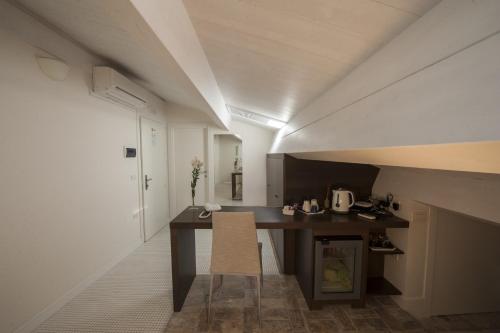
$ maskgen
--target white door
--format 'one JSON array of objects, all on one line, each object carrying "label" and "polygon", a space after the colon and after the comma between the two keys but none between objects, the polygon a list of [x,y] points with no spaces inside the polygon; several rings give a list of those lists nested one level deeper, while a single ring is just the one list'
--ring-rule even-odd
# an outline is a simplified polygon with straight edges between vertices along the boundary
[{"label": "white door", "polygon": [[168,189],[167,166],[167,146],[166,129],[161,123],[141,117],[141,132],[142,174],[143,206],[144,208],[144,240],[146,241],[167,224],[168,220]]},{"label": "white door", "polygon": [[[169,144],[171,155],[171,179],[172,189],[171,196],[173,216],[177,215],[187,207],[192,205],[191,190],[190,184],[192,179],[192,170],[191,161],[196,157],[205,163],[201,171],[205,171],[207,166],[205,156],[205,132],[204,128],[198,127],[175,127],[170,130]],[[196,188],[195,205],[203,205],[206,201],[205,197],[206,185],[206,174],[202,174],[199,179]]]}]

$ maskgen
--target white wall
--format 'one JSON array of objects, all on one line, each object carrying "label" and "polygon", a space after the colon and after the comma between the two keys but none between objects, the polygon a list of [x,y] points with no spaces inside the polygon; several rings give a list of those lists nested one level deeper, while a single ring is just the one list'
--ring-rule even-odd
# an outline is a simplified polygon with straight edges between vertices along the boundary
[{"label": "white wall", "polygon": [[[141,243],[140,217],[132,214],[139,208],[138,160],[123,158],[123,145],[138,147],[137,116],[135,112],[96,98],[89,94],[92,63],[100,60],[77,47],[6,3],[0,2],[0,51],[0,169],[0,332],[10,332],[18,328],[27,331],[44,319],[82,288]],[[67,61],[71,67],[68,78],[62,82],[51,81],[39,69],[34,55],[47,55],[41,48]],[[156,114],[148,113],[148,117],[165,122],[163,111],[157,109]],[[23,38],[40,47],[32,47]]]},{"label": "white wall", "polygon": [[221,136],[222,135],[214,135],[213,140],[213,162],[214,176],[213,174],[214,180],[214,184],[216,184],[220,183],[220,171],[219,173],[220,165],[219,167],[220,159],[220,144],[219,140]]},{"label": "white wall", "polygon": [[437,213],[437,227],[436,252],[431,309],[432,315],[438,315],[500,311],[500,226],[488,223],[466,216],[445,210],[439,209]]},{"label": "white wall", "polygon": [[277,137],[273,146],[273,152],[329,151],[334,150],[362,148],[494,140],[500,140],[500,115],[498,111],[500,78],[500,59],[497,55],[500,50],[500,2],[493,0],[476,1],[470,0],[444,0],[352,72],[344,79],[311,103],[294,117]]},{"label": "white wall", "polygon": [[394,300],[405,310],[418,317],[425,317],[430,315],[430,296],[432,284],[432,270],[434,259],[434,244],[432,207],[403,196],[394,189],[378,188],[374,189],[374,195],[383,196],[390,190],[402,207],[394,214],[409,221],[409,228],[390,228],[386,230],[387,235],[393,244],[404,251],[404,255],[392,255],[384,257],[384,277],[403,293],[399,296],[393,296]]},{"label": "white wall", "polygon": [[242,139],[242,158],[243,180],[243,205],[266,205],[266,156],[271,146],[274,134],[272,130],[233,119],[230,128],[230,132]]},{"label": "white wall", "polygon": [[204,112],[188,107],[174,103],[170,102],[165,102],[164,109],[167,110],[168,116],[168,122],[174,126],[176,124],[184,124],[188,123],[193,124],[208,124],[212,123],[211,118]]},{"label": "white wall", "polygon": [[[494,247],[492,237],[498,245],[500,232],[490,232],[499,229],[500,217],[498,208],[500,204],[500,175],[390,167],[382,167],[373,188],[375,195],[383,196],[390,191],[401,204],[401,210],[394,213],[410,221],[410,227],[406,229],[390,229],[387,236],[406,253],[401,256],[386,256],[384,276],[404,293],[394,299],[406,310],[417,316],[484,311],[497,311],[490,299],[484,297],[486,290],[473,285],[480,284],[493,293],[499,288],[494,282],[485,286],[481,281],[482,276],[491,280],[491,273],[498,278],[495,258],[498,247]],[[476,219],[459,214],[467,214],[489,220],[493,227]],[[475,265],[480,273],[473,276],[466,267]],[[482,298],[487,301],[482,309],[479,305]],[[468,285],[467,292],[459,292],[460,288]],[[444,214],[445,209],[457,212]],[[451,213],[452,219],[446,216]],[[478,291],[469,293],[471,289]]]},{"label": "white wall", "polygon": [[430,205],[466,214],[494,222],[500,223],[500,175],[432,170],[392,167],[382,167],[372,190],[376,193],[385,193],[389,191],[401,197],[421,202]]},{"label": "white wall", "polygon": [[[206,145],[206,136],[207,126],[203,124],[175,124],[169,125],[168,132],[168,151],[169,191],[171,217],[174,218],[187,207],[192,205],[192,197],[190,184],[192,179],[192,168],[191,161],[196,157],[203,162],[202,172],[207,170]],[[203,205],[206,201],[206,174],[202,173],[197,182],[195,193],[195,205]]]}]

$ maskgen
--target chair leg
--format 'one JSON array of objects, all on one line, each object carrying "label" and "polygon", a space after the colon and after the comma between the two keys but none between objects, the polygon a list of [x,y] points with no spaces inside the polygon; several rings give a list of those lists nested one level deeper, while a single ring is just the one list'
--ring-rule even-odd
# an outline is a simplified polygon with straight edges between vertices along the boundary
[{"label": "chair leg", "polygon": [[261,277],[260,281],[261,283],[261,287],[263,287],[263,271],[262,254],[262,243],[260,242],[258,243],[259,255],[260,263],[261,273]]},{"label": "chair leg", "polygon": [[220,293],[222,289],[224,276],[222,273],[220,276],[220,283],[218,292]]},{"label": "chair leg", "polygon": [[257,299],[258,305],[258,312],[259,328],[261,328],[261,280],[260,282],[261,278],[260,276],[257,276],[257,295],[258,301]]},{"label": "chair leg", "polygon": [[213,290],[214,276],[215,278],[214,274],[211,274],[210,278],[210,282],[209,297],[208,302],[207,321],[209,325],[211,321],[211,306],[213,294]]},{"label": "chair leg", "polygon": [[223,282],[223,274],[218,274],[217,277],[217,281],[215,281],[215,276],[214,279],[214,291],[213,289],[214,294],[218,295],[221,293]]}]

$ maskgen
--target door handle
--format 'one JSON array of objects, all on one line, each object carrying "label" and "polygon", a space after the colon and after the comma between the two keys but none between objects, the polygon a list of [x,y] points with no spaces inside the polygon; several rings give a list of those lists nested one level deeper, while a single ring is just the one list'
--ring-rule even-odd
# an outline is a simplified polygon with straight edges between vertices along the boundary
[{"label": "door handle", "polygon": [[152,178],[148,178],[147,174],[146,176],[145,174],[145,190],[148,190],[150,186],[149,183],[151,180],[152,182]]}]

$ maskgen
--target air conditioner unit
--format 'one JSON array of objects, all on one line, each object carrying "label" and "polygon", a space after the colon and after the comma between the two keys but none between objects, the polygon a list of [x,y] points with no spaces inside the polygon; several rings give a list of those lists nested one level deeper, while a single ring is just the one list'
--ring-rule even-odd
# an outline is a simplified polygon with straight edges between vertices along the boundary
[{"label": "air conditioner unit", "polygon": [[141,109],[146,107],[147,103],[144,97],[142,97],[140,92],[141,88],[121,74],[109,67],[103,66],[95,66],[93,69],[93,93],[99,97],[103,98],[117,104],[134,109]]}]

